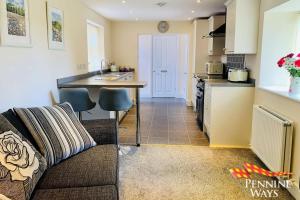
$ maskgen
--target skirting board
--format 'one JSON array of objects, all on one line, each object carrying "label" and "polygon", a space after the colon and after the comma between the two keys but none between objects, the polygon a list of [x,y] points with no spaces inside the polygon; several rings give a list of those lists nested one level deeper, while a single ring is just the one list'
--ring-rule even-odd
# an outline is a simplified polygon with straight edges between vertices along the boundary
[{"label": "skirting board", "polygon": [[193,105],[191,100],[186,100],[186,104],[188,107],[192,107]]},{"label": "skirting board", "polygon": [[231,146],[227,145],[209,145],[210,148],[218,148],[223,149],[221,148],[228,149],[250,149],[250,147],[248,146],[237,146],[229,145]]}]

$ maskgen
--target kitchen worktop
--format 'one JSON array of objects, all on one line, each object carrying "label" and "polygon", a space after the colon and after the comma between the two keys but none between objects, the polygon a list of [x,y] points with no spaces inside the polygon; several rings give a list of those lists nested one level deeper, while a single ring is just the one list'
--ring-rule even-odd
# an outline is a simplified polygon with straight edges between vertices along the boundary
[{"label": "kitchen worktop", "polygon": [[255,87],[255,80],[251,79],[247,82],[231,82],[226,79],[222,78],[222,75],[210,75],[208,76],[207,74],[195,73],[194,75],[194,79],[195,78],[199,81],[200,79],[205,81],[208,85],[218,87]]},{"label": "kitchen worktop", "polygon": [[[100,74],[96,73],[85,76],[81,78],[74,78],[74,80],[70,79],[71,78],[66,78],[58,80],[58,87],[61,88],[79,88],[77,87],[92,88],[102,87],[119,88],[119,87],[126,88],[142,88],[146,87],[147,83],[145,81],[141,81],[137,79],[134,72],[105,72],[107,73]],[[128,77],[131,76],[131,78],[127,80],[126,81],[126,77]]]},{"label": "kitchen worktop", "polygon": [[254,81],[246,82],[231,82],[226,79],[204,79],[205,83],[213,87],[255,87],[255,83]]}]

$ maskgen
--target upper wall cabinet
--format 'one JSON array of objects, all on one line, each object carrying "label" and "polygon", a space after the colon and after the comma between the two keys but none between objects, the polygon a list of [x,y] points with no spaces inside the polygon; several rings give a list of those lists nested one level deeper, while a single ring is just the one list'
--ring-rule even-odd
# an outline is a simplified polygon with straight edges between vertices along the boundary
[{"label": "upper wall cabinet", "polygon": [[[212,38],[208,38],[208,55],[221,55],[223,54],[223,50],[225,46],[225,38],[223,37],[214,37]],[[214,31],[224,24],[225,24],[225,16],[223,15],[219,15],[221,16],[213,16],[208,19],[209,27],[209,33]]]},{"label": "upper wall cabinet", "polygon": [[225,54],[256,54],[257,50],[258,31],[259,25],[260,0],[230,0],[225,3],[226,8],[227,6],[226,29],[225,52]]}]

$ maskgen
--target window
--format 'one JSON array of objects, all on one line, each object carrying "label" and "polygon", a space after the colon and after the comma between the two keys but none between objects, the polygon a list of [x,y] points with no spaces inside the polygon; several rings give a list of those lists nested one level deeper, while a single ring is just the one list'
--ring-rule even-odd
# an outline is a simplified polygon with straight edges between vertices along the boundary
[{"label": "window", "polygon": [[269,10],[264,13],[263,31],[262,42],[262,46],[260,70],[259,87],[284,96],[290,97],[288,91],[289,90],[290,78],[289,73],[285,69],[277,67],[277,61],[282,57],[290,53],[300,53],[300,17],[299,13],[300,9],[300,5],[298,0],[290,0],[290,1]]},{"label": "window", "polygon": [[88,21],[87,24],[87,34],[88,54],[88,68],[89,72],[98,70],[100,69],[101,61],[105,58],[104,47],[104,29],[103,27],[92,22]]}]

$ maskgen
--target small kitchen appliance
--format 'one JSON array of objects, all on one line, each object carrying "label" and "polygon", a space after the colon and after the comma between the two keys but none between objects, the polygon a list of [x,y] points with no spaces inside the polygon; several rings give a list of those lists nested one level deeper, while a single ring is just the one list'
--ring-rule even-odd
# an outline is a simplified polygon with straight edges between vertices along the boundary
[{"label": "small kitchen appliance", "polygon": [[223,63],[219,62],[207,62],[206,65],[206,73],[209,75],[222,75],[223,73]]},{"label": "small kitchen appliance", "polygon": [[228,81],[235,82],[247,82],[248,80],[248,69],[244,68],[238,69],[240,68],[230,68],[228,71]]}]

